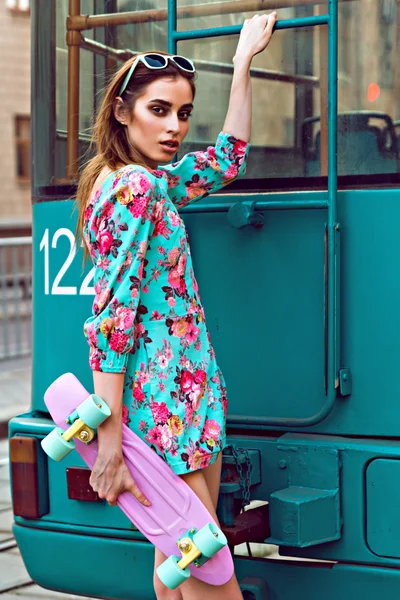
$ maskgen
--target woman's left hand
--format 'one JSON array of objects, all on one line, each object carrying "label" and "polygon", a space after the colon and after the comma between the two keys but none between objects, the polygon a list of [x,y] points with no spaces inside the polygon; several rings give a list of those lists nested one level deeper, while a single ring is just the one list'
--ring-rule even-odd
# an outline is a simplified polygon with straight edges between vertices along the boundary
[{"label": "woman's left hand", "polygon": [[273,32],[273,28],[276,21],[277,13],[275,11],[268,15],[256,15],[251,18],[244,21],[235,55],[233,60],[242,59],[246,59],[251,60],[257,54],[263,51],[268,45],[271,39]]}]

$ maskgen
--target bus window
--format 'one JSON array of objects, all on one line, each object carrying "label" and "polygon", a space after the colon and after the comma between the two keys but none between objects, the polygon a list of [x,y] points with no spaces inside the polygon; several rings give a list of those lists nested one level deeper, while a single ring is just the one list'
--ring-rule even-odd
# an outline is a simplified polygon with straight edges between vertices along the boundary
[{"label": "bus window", "polygon": [[391,173],[399,173],[398,148],[396,141],[396,135],[393,123],[400,118],[400,80],[397,67],[400,39],[397,33],[400,13],[395,0],[377,0],[371,3],[364,0],[355,0],[348,2],[339,2],[339,35],[338,110],[339,114],[338,129],[338,175],[369,175]]},{"label": "bus window", "polygon": [[[66,31],[67,3],[59,1],[52,4],[53,15],[49,20],[49,26],[55,21],[56,59],[48,61],[48,81],[54,81],[55,96],[42,138],[55,141],[55,148],[49,143],[46,157],[38,159],[34,182],[35,187],[69,185],[72,194],[79,175],[78,169],[89,157],[89,143],[92,123],[106,83],[123,61],[141,51],[152,49],[168,50],[167,0],[81,0],[81,15],[114,15],[113,20],[99,22],[79,32]],[[256,56],[252,63],[253,105],[252,147],[246,178],[233,184],[243,191],[250,189],[286,189],[313,185],[308,179],[327,175],[327,26],[297,28],[278,31],[267,51]],[[398,11],[390,10],[395,0],[378,0],[366,8],[366,0],[339,2],[339,65],[338,92],[339,99],[338,163],[339,185],[346,184],[346,177],[353,175],[374,176],[381,174],[399,174],[399,148],[392,141],[396,135],[391,124],[400,120],[400,78],[396,76],[395,61],[399,43],[396,28]],[[224,123],[233,69],[232,60],[238,35],[226,35],[178,42],[177,51],[193,59],[198,69],[198,91],[190,132],[181,151],[200,149],[213,142]],[[265,2],[251,0],[199,3],[194,0],[178,0],[178,31],[237,25],[265,9]],[[313,4],[307,0],[307,5],[276,5],[280,20],[325,14],[327,3]],[[68,34],[80,33],[78,68],[79,77],[68,76]],[[75,114],[79,114],[79,135],[68,127],[68,94],[75,99]],[[366,139],[371,152],[365,155]],[[71,139],[75,149],[71,154]],[[326,186],[326,178],[319,182]]]},{"label": "bus window", "polygon": [[[270,2],[267,3],[263,0],[258,3],[253,0],[230,0],[226,1],[216,0],[208,0],[207,4],[196,0],[177,0],[177,27],[178,31],[185,31],[205,29],[237,25],[241,25],[245,19],[249,19],[256,14],[260,14],[274,10],[279,10],[279,19],[288,19],[293,17],[293,13],[296,2],[292,0],[292,7],[289,2],[277,2],[275,6]],[[285,4],[288,8],[282,8],[281,4]],[[231,45],[234,53],[236,45]]]},{"label": "bus window", "polygon": [[[304,117],[320,113],[320,99],[319,78],[314,74],[313,51],[314,34],[312,29],[292,29],[278,32],[267,51],[255,57],[252,70],[253,110],[251,142],[252,146],[247,170],[246,179],[275,178],[293,178],[303,176],[303,159],[301,149],[301,138],[297,126],[300,113]],[[179,53],[192,57],[198,67],[198,95],[196,99],[199,109],[195,108],[185,150],[191,150],[212,143],[222,126],[227,109],[232,75],[232,59],[237,41],[237,35],[221,38],[205,38],[193,41],[183,41],[178,44]],[[305,50],[301,60],[296,61],[294,51],[299,44]],[[241,20],[251,17],[252,13],[239,15]]]},{"label": "bus window", "polygon": [[[301,150],[301,124],[303,119],[321,113],[320,83],[318,73],[319,67],[315,57],[314,43],[316,34],[314,28],[281,30],[268,50],[254,58],[252,71],[254,107],[252,138],[252,151],[246,179],[285,178],[303,177],[303,160]],[[161,5],[150,0],[118,0],[112,4],[119,13],[131,13],[131,22],[97,27],[83,31],[80,53],[79,78],[79,146],[80,165],[89,157],[88,152],[91,124],[106,80],[124,60],[138,52],[149,49],[168,50],[166,0]],[[200,149],[213,142],[224,123],[233,71],[232,59],[238,36],[229,35],[179,42],[177,51],[193,59],[198,69],[198,90],[190,134],[182,151]],[[56,107],[55,112],[57,149],[54,155],[54,173],[49,173],[49,179],[53,184],[76,183],[77,173],[68,173],[67,156],[68,88],[75,85],[73,78],[68,82],[68,47],[66,43],[65,28],[67,13],[65,3],[56,3]],[[222,4],[214,3],[198,6],[192,2],[191,11],[182,16],[182,6],[178,8],[178,29],[210,27],[239,24],[257,12],[238,12],[236,3],[226,2],[223,15],[211,14]],[[289,7],[281,11],[281,18],[312,15],[314,7],[300,9]],[[101,13],[102,6],[92,0],[86,0],[82,5],[81,14],[92,14],[94,9]],[[148,10],[152,11],[145,21],[141,17]],[[241,6],[254,5],[246,0]],[[205,13],[201,18],[195,15],[199,12]]]},{"label": "bus window", "polygon": [[392,124],[394,125],[397,143],[397,148],[400,156],[400,120],[398,121],[396,121]]},{"label": "bus window", "polygon": [[[83,31],[79,62],[79,145],[80,165],[91,157],[88,153],[94,114],[101,101],[102,92],[108,80],[123,63],[135,53],[155,48],[164,51],[168,50],[167,31],[167,20],[142,22],[137,15],[137,22],[120,25],[97,27]],[[56,3],[56,97],[55,101],[56,145],[54,172],[50,178],[52,183],[59,184],[72,183],[67,173],[67,157],[68,85],[74,85],[73,80],[68,84],[68,47],[66,41],[66,21],[68,14],[68,4],[62,0]],[[81,14],[85,15],[106,14],[105,6],[109,4],[115,10],[107,12],[121,13],[130,12],[139,14],[150,9],[167,9],[167,0],[157,1],[157,5],[149,0],[117,0],[111,3],[81,0]]]},{"label": "bus window", "polygon": [[[364,111],[338,114],[338,172],[343,175],[398,173],[398,142],[393,122],[388,115]],[[321,141],[320,118],[316,117],[305,120],[303,124],[303,149],[305,176],[317,176],[320,172]]]}]

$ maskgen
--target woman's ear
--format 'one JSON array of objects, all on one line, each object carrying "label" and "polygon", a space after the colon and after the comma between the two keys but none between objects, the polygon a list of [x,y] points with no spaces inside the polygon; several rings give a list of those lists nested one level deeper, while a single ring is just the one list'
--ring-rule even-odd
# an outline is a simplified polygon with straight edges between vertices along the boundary
[{"label": "woman's ear", "polygon": [[124,103],[121,97],[117,97],[114,102],[113,105],[113,111],[115,119],[121,124],[124,125],[128,124],[127,123],[127,111],[125,107]]}]

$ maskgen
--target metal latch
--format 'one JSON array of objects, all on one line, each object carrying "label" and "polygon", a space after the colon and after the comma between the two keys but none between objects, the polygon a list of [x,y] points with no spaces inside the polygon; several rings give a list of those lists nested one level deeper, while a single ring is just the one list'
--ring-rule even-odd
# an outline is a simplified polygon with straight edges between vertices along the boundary
[{"label": "metal latch", "polygon": [[349,368],[344,368],[339,370],[339,391],[341,396],[349,396],[352,392],[352,381],[351,372]]}]

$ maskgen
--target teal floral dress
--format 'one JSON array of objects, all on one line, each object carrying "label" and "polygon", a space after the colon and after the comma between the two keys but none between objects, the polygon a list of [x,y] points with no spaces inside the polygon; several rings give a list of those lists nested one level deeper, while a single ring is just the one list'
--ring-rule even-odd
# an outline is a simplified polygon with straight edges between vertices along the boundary
[{"label": "teal floral dress", "polygon": [[136,165],[127,165],[109,175],[91,199],[86,210],[84,235],[95,269],[95,297],[91,317],[85,322],[84,331],[90,347],[89,363],[92,370],[125,374],[123,401],[123,421],[164,459],[178,475],[211,465],[225,444],[225,429],[227,402],[225,382],[216,361],[193,268],[185,225],[177,210],[220,189],[244,173],[249,144],[221,131],[213,148],[185,155],[181,161],[152,170]]}]

